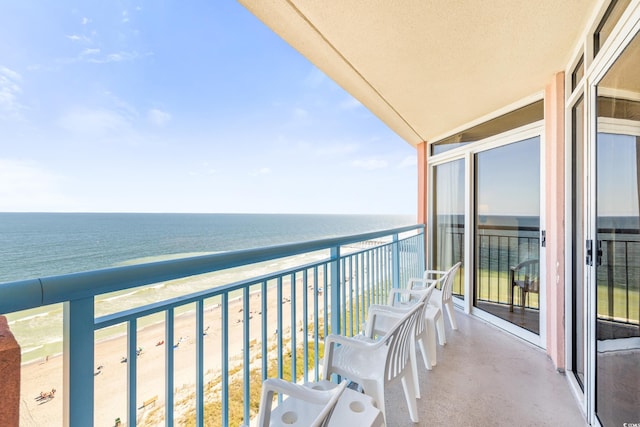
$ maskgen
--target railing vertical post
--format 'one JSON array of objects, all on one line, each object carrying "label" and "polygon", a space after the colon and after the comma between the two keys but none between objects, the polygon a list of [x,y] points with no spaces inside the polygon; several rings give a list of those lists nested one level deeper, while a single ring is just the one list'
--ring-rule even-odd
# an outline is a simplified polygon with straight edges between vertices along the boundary
[{"label": "railing vertical post", "polygon": [[93,425],[94,419],[94,297],[65,302],[63,306],[63,395],[63,425],[70,427]]},{"label": "railing vertical post", "polygon": [[204,300],[198,300],[196,303],[196,365],[196,427],[202,427],[204,424],[204,389],[205,385],[204,376],[204,336],[205,332],[204,327]]},{"label": "railing vertical post", "polygon": [[609,240],[606,245],[607,257],[607,285],[608,307],[608,315],[610,319],[614,319],[614,266],[615,262],[614,257],[614,240]]},{"label": "railing vertical post", "polygon": [[132,319],[127,322],[127,409],[127,426],[131,426],[135,427],[137,422],[137,367],[137,319]]},{"label": "railing vertical post", "polygon": [[398,233],[393,234],[392,255],[392,288],[400,288],[400,265],[399,246],[399,242]]},{"label": "railing vertical post", "polygon": [[166,310],[165,325],[165,356],[166,360],[165,369],[165,427],[173,427],[174,388],[174,308],[170,308]]},{"label": "railing vertical post", "polygon": [[340,290],[341,286],[340,281],[340,247],[333,247],[331,250],[331,314],[331,332],[340,334],[341,329],[341,319]]}]

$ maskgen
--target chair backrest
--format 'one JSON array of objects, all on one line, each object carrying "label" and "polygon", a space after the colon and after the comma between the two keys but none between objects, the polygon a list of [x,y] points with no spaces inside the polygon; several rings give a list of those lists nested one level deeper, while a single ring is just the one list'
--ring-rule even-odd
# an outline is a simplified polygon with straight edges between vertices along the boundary
[{"label": "chair backrest", "polygon": [[401,374],[409,362],[410,348],[410,339],[415,330],[415,326],[420,316],[423,316],[424,302],[420,302],[411,308],[396,324],[385,336],[385,342],[388,346],[385,367],[384,380],[389,382]]},{"label": "chair backrest", "polygon": [[526,283],[527,291],[536,293],[539,292],[539,259],[531,259],[522,262],[515,267],[511,267],[512,281],[519,280]]},{"label": "chair backrest", "polygon": [[445,275],[446,277],[444,280],[442,287],[442,303],[448,303],[452,298],[452,291],[453,283],[455,279],[457,272],[461,265],[460,261],[453,266],[449,269]]},{"label": "chair backrest", "polygon": [[[436,286],[439,281],[435,281],[426,288],[408,289],[401,289],[395,288],[390,290],[388,301],[388,305],[395,306],[398,301],[396,296],[405,296],[409,298],[409,302],[413,301],[418,304],[424,303],[422,311],[423,315],[419,317],[415,325],[415,335],[418,336],[422,334],[426,326],[425,323],[425,317],[424,315],[427,308],[427,305]],[[403,299],[402,302],[406,302]]]}]

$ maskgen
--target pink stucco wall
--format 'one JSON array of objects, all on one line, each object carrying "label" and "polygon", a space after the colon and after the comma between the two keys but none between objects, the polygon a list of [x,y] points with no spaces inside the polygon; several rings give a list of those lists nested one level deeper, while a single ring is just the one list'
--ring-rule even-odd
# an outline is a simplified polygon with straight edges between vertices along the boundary
[{"label": "pink stucco wall", "polygon": [[546,222],[546,342],[547,352],[558,370],[565,370],[565,302],[564,295],[565,283],[564,267],[565,253],[565,158],[564,73],[556,73],[545,89],[545,184],[546,204],[545,208]]},{"label": "pink stucco wall", "polygon": [[20,348],[9,328],[5,317],[0,315],[0,397],[0,418],[2,426],[11,427],[19,425],[20,387],[20,375],[21,353]]}]

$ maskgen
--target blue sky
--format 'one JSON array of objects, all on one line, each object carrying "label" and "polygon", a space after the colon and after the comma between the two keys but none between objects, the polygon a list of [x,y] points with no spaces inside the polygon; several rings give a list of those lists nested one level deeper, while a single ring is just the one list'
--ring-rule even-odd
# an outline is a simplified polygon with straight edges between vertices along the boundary
[{"label": "blue sky", "polygon": [[150,2],[39,2],[23,1],[0,4],[0,140],[0,211],[347,213],[398,213],[415,215],[417,187],[416,151],[235,1]]}]

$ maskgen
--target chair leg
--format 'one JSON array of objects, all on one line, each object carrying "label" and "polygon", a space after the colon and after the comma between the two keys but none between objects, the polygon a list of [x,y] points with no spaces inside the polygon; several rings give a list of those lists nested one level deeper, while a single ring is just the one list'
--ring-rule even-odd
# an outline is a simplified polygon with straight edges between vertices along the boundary
[{"label": "chair leg", "polygon": [[411,368],[413,372],[413,379],[415,390],[415,394],[416,398],[421,398],[418,376],[417,363],[416,342],[416,338],[411,338],[410,343],[410,362]]},{"label": "chair leg", "polygon": [[440,345],[444,346],[446,343],[446,337],[444,323],[444,317],[442,313],[441,313],[436,320],[437,331],[438,333],[438,338]]},{"label": "chair leg", "polygon": [[445,305],[446,305],[446,309],[448,316],[449,320],[453,330],[458,330],[457,322],[455,317],[454,306],[454,305],[452,301],[448,301]]},{"label": "chair leg", "polygon": [[414,388],[413,379],[413,372],[404,375],[401,379],[408,408],[411,420],[415,423],[419,422],[416,397],[413,393]]},{"label": "chair leg", "polygon": [[[419,338],[417,342],[421,352],[423,361],[427,370],[432,370],[432,364],[430,360],[430,355],[428,351],[426,350],[425,345],[422,338]],[[429,334],[427,330],[427,338]]]},{"label": "chair leg", "polygon": [[387,424],[387,420],[386,416],[384,396],[384,379],[382,382],[378,382],[372,383],[368,381],[363,381],[364,384],[360,384],[363,386],[363,392],[371,397],[374,401],[376,406],[382,413],[385,421],[385,425]]},{"label": "chair leg", "polygon": [[426,319],[427,327],[427,334],[428,338],[426,343],[429,356],[428,357],[429,361],[432,366],[436,366],[437,362],[437,352],[436,354],[437,345],[436,334],[437,336],[436,325],[436,320],[432,318]]}]

